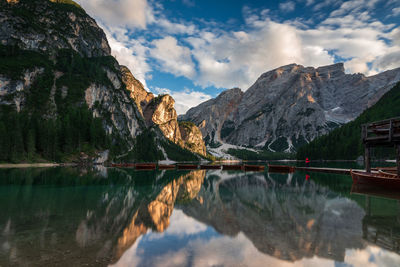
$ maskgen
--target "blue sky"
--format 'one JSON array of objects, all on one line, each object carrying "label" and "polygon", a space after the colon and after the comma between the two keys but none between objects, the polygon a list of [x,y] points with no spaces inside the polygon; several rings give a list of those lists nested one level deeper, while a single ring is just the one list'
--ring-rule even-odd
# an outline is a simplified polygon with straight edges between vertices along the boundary
[{"label": "blue sky", "polygon": [[169,93],[175,98],[177,113],[183,113],[189,108],[217,95],[225,89],[238,87],[245,91],[263,73],[280,66],[293,63],[316,67],[344,61],[347,73],[361,73],[372,75],[385,70],[400,67],[400,0],[295,0],[283,1],[193,0],[77,0],[106,32],[113,54],[121,64],[127,65],[135,76],[154,94]]}]

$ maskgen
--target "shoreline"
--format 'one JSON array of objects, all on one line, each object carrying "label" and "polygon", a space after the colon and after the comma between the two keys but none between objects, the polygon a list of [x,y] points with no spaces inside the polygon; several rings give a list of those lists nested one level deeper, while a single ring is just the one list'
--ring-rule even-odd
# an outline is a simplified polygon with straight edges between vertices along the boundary
[{"label": "shoreline", "polygon": [[23,163],[15,164],[7,163],[3,163],[1,164],[0,165],[0,169],[11,168],[30,168],[35,167],[39,168],[46,167],[53,167],[64,166],[64,164],[56,163]]}]

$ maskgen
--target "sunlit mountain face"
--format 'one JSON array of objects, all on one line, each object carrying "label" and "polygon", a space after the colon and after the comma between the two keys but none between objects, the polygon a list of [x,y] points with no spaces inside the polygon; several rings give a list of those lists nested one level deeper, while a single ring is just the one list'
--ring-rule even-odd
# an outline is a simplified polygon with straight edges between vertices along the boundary
[{"label": "sunlit mountain face", "polygon": [[357,266],[397,266],[400,262],[400,208],[397,200],[369,195],[351,193],[351,182],[346,176],[325,174],[307,176],[303,173],[288,174],[246,173],[219,171],[134,171],[127,169],[80,170],[55,168],[47,170],[24,171],[20,170],[0,170],[0,245],[0,266],[57,264],[61,266],[81,265],[120,266],[287,266],[332,266],[336,265]]},{"label": "sunlit mountain face", "polygon": [[154,93],[170,93],[177,102],[176,107],[179,114],[185,113],[189,108],[216,96],[225,89],[238,87],[245,91],[252,85],[261,74],[278,67],[294,63],[306,66],[318,67],[343,62],[347,73],[361,73],[368,76],[387,70],[399,67],[400,43],[399,19],[400,11],[398,0],[342,0],[334,1],[326,0],[242,1],[220,0],[177,0],[173,1],[133,0],[76,0],[106,31],[112,51],[120,63],[129,66],[135,77]]}]

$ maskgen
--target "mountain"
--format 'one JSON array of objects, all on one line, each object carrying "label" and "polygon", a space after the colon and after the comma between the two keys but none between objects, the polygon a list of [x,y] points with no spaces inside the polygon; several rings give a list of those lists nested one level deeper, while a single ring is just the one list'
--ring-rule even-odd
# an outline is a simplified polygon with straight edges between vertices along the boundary
[{"label": "mountain", "polygon": [[[117,60],[111,56],[111,50],[104,32],[88,14],[77,4],[70,0],[0,0],[0,112],[0,161],[35,161],[39,160],[68,161],[80,156],[92,158],[102,151],[109,151],[110,158],[116,160],[129,160],[150,161],[167,159],[181,160],[180,153],[187,159],[197,159],[198,156],[186,150],[198,151],[201,156],[205,156],[205,146],[200,136],[195,143],[182,137],[174,107],[174,101],[170,96],[166,95],[156,97],[145,90],[143,86],[126,67],[120,66]],[[192,135],[201,133],[194,129]]]},{"label": "mountain", "polygon": [[373,76],[367,77],[362,74],[346,74],[342,63],[316,68],[303,66],[295,64],[284,66],[262,74],[252,86],[243,93],[237,88],[225,91],[216,98],[203,103],[191,109],[179,119],[193,121],[201,130],[207,144],[226,143],[242,146],[264,148],[273,151],[284,151],[289,152],[321,135],[328,133],[333,129],[356,118],[362,111],[371,106],[400,79],[400,68],[384,72]]},{"label": "mountain", "polygon": [[[355,159],[364,154],[364,149],[361,137],[361,125],[367,123],[391,118],[400,116],[400,83],[398,83],[388,92],[374,105],[366,110],[353,121],[338,128],[326,135],[317,138],[308,144],[300,148],[297,153],[297,159],[303,159],[307,157],[314,159]],[[382,151],[379,149],[375,148],[373,154],[376,157],[387,156],[389,151]],[[392,153],[395,151],[392,148]]]}]

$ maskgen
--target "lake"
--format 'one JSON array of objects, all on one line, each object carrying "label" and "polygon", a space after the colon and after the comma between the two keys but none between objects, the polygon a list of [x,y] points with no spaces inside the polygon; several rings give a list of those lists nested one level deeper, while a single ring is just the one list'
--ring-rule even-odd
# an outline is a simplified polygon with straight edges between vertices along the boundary
[{"label": "lake", "polygon": [[14,169],[0,170],[0,266],[363,266],[400,266],[400,200],[352,192],[352,182],[350,176],[329,174],[297,172],[293,174],[275,174],[264,172],[243,172],[212,170],[180,171],[139,171],[101,167],[95,170],[84,170],[69,168],[29,169]]}]

